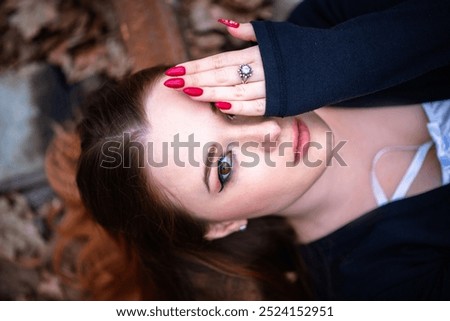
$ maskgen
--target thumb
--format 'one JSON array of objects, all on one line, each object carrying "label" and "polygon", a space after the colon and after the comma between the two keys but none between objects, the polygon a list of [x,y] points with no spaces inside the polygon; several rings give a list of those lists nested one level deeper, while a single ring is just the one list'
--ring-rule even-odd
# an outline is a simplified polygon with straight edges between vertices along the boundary
[{"label": "thumb", "polygon": [[251,41],[256,42],[256,36],[253,27],[250,23],[242,23],[238,28],[234,28],[228,27],[227,29],[230,34],[234,37],[245,41]]},{"label": "thumb", "polygon": [[227,29],[230,34],[234,37],[245,41],[251,41],[256,42],[256,36],[253,27],[250,23],[244,23],[240,24],[234,21],[230,20],[223,19],[219,19],[219,22],[227,26]]}]

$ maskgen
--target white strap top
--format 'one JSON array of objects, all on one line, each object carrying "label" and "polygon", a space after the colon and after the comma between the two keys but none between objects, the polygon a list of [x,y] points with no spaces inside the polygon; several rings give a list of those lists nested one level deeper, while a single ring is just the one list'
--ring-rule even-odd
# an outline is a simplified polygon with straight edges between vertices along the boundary
[{"label": "white strap top", "polygon": [[[411,185],[418,174],[423,164],[429,149],[433,146],[433,141],[429,141],[419,146],[389,146],[384,148],[377,152],[372,162],[371,177],[372,189],[378,206],[382,206],[390,201],[398,200],[404,198]],[[393,151],[404,151],[417,150],[417,151],[405,174],[398,185],[391,199],[388,199],[381,186],[377,178],[375,171],[375,166],[378,161],[385,153]]]},{"label": "white strap top", "polygon": [[436,150],[436,154],[441,166],[442,184],[445,185],[450,183],[450,99],[447,100],[431,102],[422,104],[424,110],[429,120],[427,127],[431,137],[435,144]]},{"label": "white strap top", "polygon": [[[420,146],[395,146],[383,148],[375,156],[372,162],[371,176],[373,193],[379,206],[391,201],[397,200],[405,197],[409,188],[419,172],[422,166],[430,147],[434,144],[436,148],[436,155],[440,163],[442,178],[442,186],[450,183],[450,100],[446,100],[423,103],[422,107],[428,118],[427,128],[431,137],[432,141],[426,143]],[[386,196],[375,174],[375,166],[378,160],[387,152],[395,150],[417,150],[414,158],[390,200]]]}]

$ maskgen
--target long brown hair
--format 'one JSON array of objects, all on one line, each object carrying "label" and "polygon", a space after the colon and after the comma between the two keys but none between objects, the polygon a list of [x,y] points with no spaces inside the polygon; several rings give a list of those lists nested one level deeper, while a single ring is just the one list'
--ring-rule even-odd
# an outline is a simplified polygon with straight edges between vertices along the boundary
[{"label": "long brown hair", "polygon": [[[104,86],[84,109],[84,117],[78,127],[81,140],[81,153],[78,164],[77,183],[83,201],[97,222],[107,230],[113,239],[122,244],[125,251],[136,253],[139,263],[136,269],[143,299],[182,299],[186,300],[201,299],[282,299],[287,300],[304,299],[309,296],[305,272],[296,251],[294,233],[283,219],[274,217],[261,218],[250,221],[247,230],[211,242],[203,238],[207,230],[206,223],[196,219],[170,202],[151,178],[151,170],[141,168],[143,154],[132,142],[143,142],[149,130],[144,102],[156,79],[162,75],[164,67],[155,67],[140,71],[124,79],[119,83]],[[105,162],[111,161],[104,152],[106,147],[114,145],[120,157],[120,162],[131,166],[104,166]],[[128,134],[129,140],[124,140],[124,133]]]}]

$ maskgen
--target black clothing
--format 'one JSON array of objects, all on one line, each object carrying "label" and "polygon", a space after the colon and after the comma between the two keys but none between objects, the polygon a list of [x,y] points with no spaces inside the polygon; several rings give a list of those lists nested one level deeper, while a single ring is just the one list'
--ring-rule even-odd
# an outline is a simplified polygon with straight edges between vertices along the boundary
[{"label": "black clothing", "polygon": [[433,191],[387,204],[368,213],[323,238],[309,244],[300,246],[300,250],[307,264],[308,270],[312,277],[313,285],[317,298],[323,300],[369,300],[373,299],[386,300],[450,300],[450,185],[446,185]]},{"label": "black clothing", "polygon": [[450,1],[446,0],[376,0],[305,0],[294,11],[287,22],[252,21],[255,30],[263,61],[266,85],[266,116],[286,116],[300,114],[327,105],[360,106],[373,106],[403,104],[410,104],[450,98]]}]

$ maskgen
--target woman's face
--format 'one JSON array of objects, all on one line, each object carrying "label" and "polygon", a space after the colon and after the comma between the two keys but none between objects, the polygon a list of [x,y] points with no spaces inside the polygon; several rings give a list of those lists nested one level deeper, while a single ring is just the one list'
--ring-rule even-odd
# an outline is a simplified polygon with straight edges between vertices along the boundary
[{"label": "woman's face", "polygon": [[[155,84],[146,101],[146,107],[150,124],[148,141],[152,142],[149,149],[149,158],[151,175],[164,190],[167,195],[193,215],[211,222],[219,222],[259,217],[265,215],[281,213],[300,200],[301,196],[312,186],[325,169],[326,157],[326,133],[330,129],[317,114],[312,112],[304,114],[299,117],[273,118],[238,116],[232,118],[213,108],[209,104],[192,100],[182,93],[166,88],[162,83],[163,79]],[[301,157],[294,150],[303,150]],[[308,141],[314,142],[307,149]]]}]

